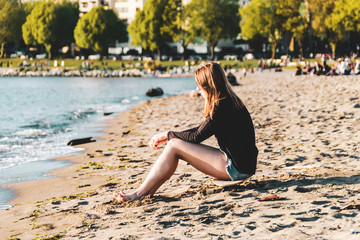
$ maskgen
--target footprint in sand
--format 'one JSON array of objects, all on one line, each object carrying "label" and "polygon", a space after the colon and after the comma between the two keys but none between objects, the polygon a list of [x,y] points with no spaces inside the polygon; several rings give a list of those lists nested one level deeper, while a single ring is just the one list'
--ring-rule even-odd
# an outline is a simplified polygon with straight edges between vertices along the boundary
[{"label": "footprint in sand", "polygon": [[312,204],[315,205],[325,205],[331,203],[330,201],[313,201]]},{"label": "footprint in sand", "polygon": [[316,221],[321,217],[303,217],[299,218],[297,218],[295,219],[303,222],[312,222]]},{"label": "footprint in sand", "polygon": [[257,222],[250,222],[246,224],[245,227],[250,230],[253,230],[257,228],[256,223]]},{"label": "footprint in sand", "polygon": [[283,225],[285,224],[275,224],[273,225],[269,228],[267,229],[272,232],[277,232],[286,228],[291,228],[295,226],[296,226],[296,222],[292,222],[294,223]]},{"label": "footprint in sand", "polygon": [[345,217],[353,218],[357,216],[357,213],[355,212],[351,212],[353,213],[337,213],[332,216],[337,219],[341,219]]}]

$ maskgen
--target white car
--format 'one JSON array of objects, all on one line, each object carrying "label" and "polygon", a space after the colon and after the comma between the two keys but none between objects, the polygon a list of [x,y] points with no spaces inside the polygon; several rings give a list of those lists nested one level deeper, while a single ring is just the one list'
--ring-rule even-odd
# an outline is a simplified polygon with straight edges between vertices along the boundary
[{"label": "white car", "polygon": [[42,54],[37,54],[36,57],[36,59],[45,59],[46,57],[46,53],[40,53]]},{"label": "white car", "polygon": [[90,60],[99,60],[100,59],[100,55],[98,54],[94,54],[96,55],[89,55],[88,58]]},{"label": "white car", "polygon": [[254,59],[254,55],[251,53],[247,53],[247,55],[246,53],[244,57],[245,59],[246,60],[250,60]]},{"label": "white car", "polygon": [[225,55],[224,58],[226,60],[237,60],[237,55]]}]

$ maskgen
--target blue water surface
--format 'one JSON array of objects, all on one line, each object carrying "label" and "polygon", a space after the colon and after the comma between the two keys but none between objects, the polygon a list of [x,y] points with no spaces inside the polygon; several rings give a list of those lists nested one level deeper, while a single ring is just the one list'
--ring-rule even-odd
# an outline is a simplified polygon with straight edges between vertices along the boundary
[{"label": "blue water surface", "polygon": [[[101,129],[105,127],[102,122],[113,115],[105,117],[104,113],[112,112],[117,113],[127,110],[130,106],[151,99],[144,95],[149,88],[161,87],[164,91],[164,96],[191,92],[196,86],[194,78],[75,78],[53,77],[1,77],[0,83],[0,185],[5,185],[12,182],[39,179],[49,170],[63,166],[60,162],[54,165],[44,161],[57,157],[77,153],[80,149],[72,147],[66,145],[71,139],[99,135]],[[0,209],[9,199],[10,190],[1,190],[0,195]],[[22,179],[22,165],[27,166],[27,177]]]}]

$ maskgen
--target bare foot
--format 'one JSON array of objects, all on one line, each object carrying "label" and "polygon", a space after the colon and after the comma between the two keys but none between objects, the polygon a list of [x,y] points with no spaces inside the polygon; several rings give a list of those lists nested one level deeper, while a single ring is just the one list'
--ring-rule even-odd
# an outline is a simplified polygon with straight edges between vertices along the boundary
[{"label": "bare foot", "polygon": [[119,202],[126,201],[131,201],[140,199],[141,197],[139,196],[135,193],[131,194],[127,194],[122,191],[118,192],[120,193],[114,192],[113,195],[113,199],[114,199]]}]

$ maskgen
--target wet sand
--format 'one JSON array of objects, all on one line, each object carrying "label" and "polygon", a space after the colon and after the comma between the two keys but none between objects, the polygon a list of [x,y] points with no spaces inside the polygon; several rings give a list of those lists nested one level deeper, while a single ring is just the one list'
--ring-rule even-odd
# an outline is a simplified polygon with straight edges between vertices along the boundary
[{"label": "wet sand", "polygon": [[[239,81],[241,85],[234,88],[249,110],[254,122],[259,152],[257,173],[240,185],[222,188],[214,185],[211,178],[181,161],[174,176],[162,186],[154,196],[120,204],[112,202],[112,191],[130,190],[139,186],[162,150],[151,150],[147,145],[149,140],[155,133],[168,130],[184,130],[200,123],[202,118],[203,101],[201,97],[182,95],[152,100],[139,105],[109,121],[109,127],[101,137],[104,141],[82,145],[87,151],[78,155],[62,158],[78,163],[51,173],[56,178],[15,184],[9,186],[17,191],[17,198],[12,201],[14,208],[0,211],[0,239],[16,238],[27,239],[54,237],[66,239],[205,239],[360,239],[360,142],[360,76],[319,77],[303,76],[294,77],[292,72],[275,73],[267,71],[262,73],[256,72]],[[212,137],[204,143],[217,147],[216,140]],[[278,197],[270,201],[259,201],[274,194]]]}]

